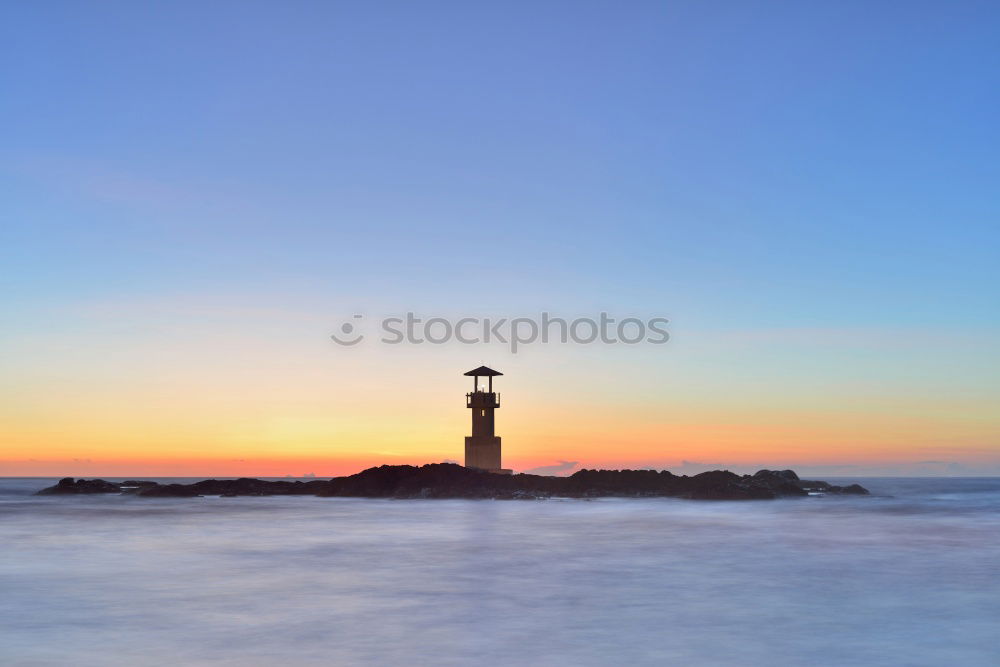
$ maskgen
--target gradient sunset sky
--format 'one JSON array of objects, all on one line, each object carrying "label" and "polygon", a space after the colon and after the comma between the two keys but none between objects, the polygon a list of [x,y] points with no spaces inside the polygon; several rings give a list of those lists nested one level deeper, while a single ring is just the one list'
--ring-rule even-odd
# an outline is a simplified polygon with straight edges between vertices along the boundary
[{"label": "gradient sunset sky", "polygon": [[[990,2],[689,2],[313,2],[21,2],[0,9],[0,176],[0,317],[0,475],[333,475],[377,464],[461,460],[469,423],[463,372],[483,363],[503,371],[497,426],[507,467],[568,472],[576,467],[745,468],[768,466],[858,474],[1000,474],[1000,48],[1000,6]],[[357,312],[370,320],[409,311],[429,316],[665,316],[671,320],[667,345],[533,345],[513,355],[502,345],[334,345],[328,336]]]}]

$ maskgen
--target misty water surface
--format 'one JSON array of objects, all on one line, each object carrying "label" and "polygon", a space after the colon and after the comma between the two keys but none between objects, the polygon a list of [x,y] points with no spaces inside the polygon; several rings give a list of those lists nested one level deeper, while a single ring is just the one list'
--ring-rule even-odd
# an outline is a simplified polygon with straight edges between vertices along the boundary
[{"label": "misty water surface", "polygon": [[745,502],[703,502],[676,500],[406,501],[299,497],[156,499],[114,496],[35,497],[28,494],[56,480],[0,479],[0,665],[269,665],[273,664],[604,665],[641,664],[1000,665],[1000,479],[862,480],[877,496]]}]

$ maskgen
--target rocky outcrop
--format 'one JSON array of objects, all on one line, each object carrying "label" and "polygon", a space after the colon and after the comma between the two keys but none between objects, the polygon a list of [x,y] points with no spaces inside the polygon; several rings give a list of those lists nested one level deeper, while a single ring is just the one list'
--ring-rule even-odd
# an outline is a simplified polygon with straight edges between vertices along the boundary
[{"label": "rocky outcrop", "polygon": [[68,477],[62,479],[55,485],[39,491],[37,495],[64,494],[87,494],[110,493],[120,493],[120,485],[100,479],[86,480],[82,479],[76,480]]},{"label": "rocky outcrop", "polygon": [[75,480],[68,478],[38,493],[45,494],[101,493],[129,493],[144,497],[156,497],[310,495],[331,497],[506,499],[560,497],[588,498],[605,497],[649,497],[664,496],[708,500],[748,500],[807,495],[811,493],[868,494],[867,490],[856,484],[843,488],[818,481],[803,481],[791,470],[776,471],[762,470],[752,475],[740,475],[727,471],[711,471],[692,476],[677,476],[667,471],[639,470],[581,470],[566,478],[525,474],[500,475],[452,464],[443,463],[420,466],[399,465],[374,467],[353,475],[325,480],[270,481],[248,478],[232,480],[206,480],[191,484],[160,484],[149,481],[108,482],[103,480]]},{"label": "rocky outcrop", "polygon": [[853,484],[846,486],[842,486],[832,485],[824,481],[812,480],[799,480],[798,483],[800,487],[809,492],[826,494],[869,495],[868,490],[857,484]]},{"label": "rocky outcrop", "polygon": [[768,489],[776,495],[808,495],[808,491],[801,486],[798,476],[794,471],[790,470],[774,471],[765,469],[755,473],[751,478],[755,483]]}]

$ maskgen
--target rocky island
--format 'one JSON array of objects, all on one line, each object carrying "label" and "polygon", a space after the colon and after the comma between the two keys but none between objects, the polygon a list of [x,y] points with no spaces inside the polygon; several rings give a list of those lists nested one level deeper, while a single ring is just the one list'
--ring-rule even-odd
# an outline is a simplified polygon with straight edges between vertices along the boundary
[{"label": "rocky island", "polygon": [[246,478],[231,480],[210,479],[189,484],[167,484],[134,480],[119,482],[65,478],[55,485],[39,491],[39,495],[62,494],[129,494],[150,498],[163,497],[309,495],[327,497],[357,497],[411,499],[537,499],[553,497],[586,498],[611,497],[672,497],[705,500],[751,500],[826,494],[846,494],[865,495],[869,492],[858,484],[840,487],[821,481],[801,480],[793,470],[762,470],[752,475],[740,475],[727,471],[712,471],[690,476],[651,470],[581,470],[567,477],[544,476],[528,474],[502,475],[448,463],[420,465],[386,465],[370,468],[356,474],[324,480],[282,480],[274,481]]}]

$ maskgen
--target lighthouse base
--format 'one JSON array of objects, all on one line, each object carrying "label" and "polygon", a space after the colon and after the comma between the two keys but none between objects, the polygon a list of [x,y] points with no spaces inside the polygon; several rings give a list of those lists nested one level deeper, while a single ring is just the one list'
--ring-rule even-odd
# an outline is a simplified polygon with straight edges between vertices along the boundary
[{"label": "lighthouse base", "polygon": [[494,472],[511,474],[501,468],[501,438],[496,436],[490,437],[473,437],[465,437],[465,467],[475,468]]}]

